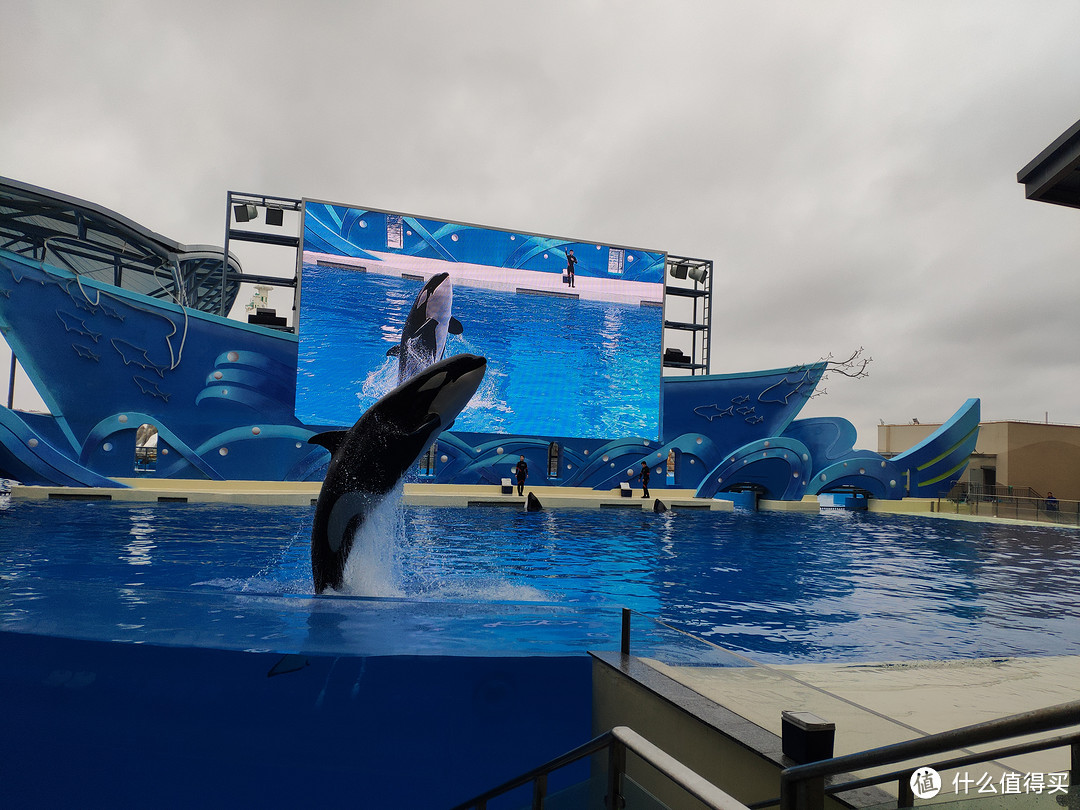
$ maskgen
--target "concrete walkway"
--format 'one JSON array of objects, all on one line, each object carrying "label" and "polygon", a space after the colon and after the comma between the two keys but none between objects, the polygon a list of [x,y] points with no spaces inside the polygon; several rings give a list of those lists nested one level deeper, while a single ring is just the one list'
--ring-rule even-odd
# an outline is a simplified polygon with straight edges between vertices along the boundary
[{"label": "concrete walkway", "polygon": [[[729,667],[672,667],[652,660],[647,663],[687,687],[773,733],[781,736],[781,711],[808,711],[836,725],[834,754],[838,756],[1080,699],[1080,656],[988,659],[886,663]],[[1067,771],[1070,766],[1069,748],[1060,748],[1006,759],[999,763],[978,764],[942,774],[942,798],[963,798],[963,781],[958,782],[960,796],[955,795],[953,777],[981,779],[988,775],[1000,794],[1003,773],[1043,774],[1048,784],[1050,773]],[[1022,740],[1059,736],[1064,730],[981,747],[981,751]],[[976,784],[967,787],[971,799],[979,795]],[[881,786],[895,794],[895,783]],[[897,769],[889,766],[878,773]]]},{"label": "concrete walkway", "polygon": [[[234,503],[272,505],[312,505],[319,496],[322,482],[221,481],[142,478],[117,478],[122,488],[90,487],[42,487],[15,485],[10,498],[17,500],[109,500],[121,502],[159,502]],[[575,508],[580,509],[614,508],[652,511],[657,498],[669,509],[695,509],[731,512],[734,507],[730,501],[694,498],[694,490],[654,489],[649,499],[641,498],[641,489],[631,490],[630,497],[624,497],[619,490],[598,491],[586,488],[526,486],[526,491],[535,494],[545,509]],[[517,496],[515,486],[510,494],[504,494],[499,485],[461,485],[405,484],[402,501],[407,505],[425,506],[525,508],[525,498]]]}]

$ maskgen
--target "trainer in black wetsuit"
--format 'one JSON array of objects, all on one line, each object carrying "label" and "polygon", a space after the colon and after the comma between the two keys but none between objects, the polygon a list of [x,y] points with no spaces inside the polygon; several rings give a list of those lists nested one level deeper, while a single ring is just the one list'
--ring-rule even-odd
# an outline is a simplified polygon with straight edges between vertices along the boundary
[{"label": "trainer in black wetsuit", "polygon": [[575,272],[574,267],[578,260],[576,258],[572,249],[567,251],[566,259],[567,261],[567,268],[568,282],[571,287],[575,287]]},{"label": "trainer in black wetsuit", "polygon": [[647,463],[643,461],[641,464],[641,469],[639,476],[641,480],[643,492],[642,498],[646,498],[650,497],[648,487],[650,476],[650,471]]},{"label": "trainer in black wetsuit", "polygon": [[515,472],[517,481],[518,496],[523,495],[524,484],[527,477],[528,471],[527,464],[523,455],[521,455],[515,468]]}]

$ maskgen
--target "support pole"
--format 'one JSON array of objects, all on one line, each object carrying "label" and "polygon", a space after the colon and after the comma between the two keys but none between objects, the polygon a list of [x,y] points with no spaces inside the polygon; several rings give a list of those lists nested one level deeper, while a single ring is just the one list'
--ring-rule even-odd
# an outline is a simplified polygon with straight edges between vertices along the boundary
[{"label": "support pole", "polygon": [[223,253],[223,261],[221,273],[219,309],[219,316],[223,318],[227,316],[225,309],[226,289],[226,285],[229,261],[230,234],[232,211],[231,212],[232,200],[232,191],[227,191],[225,226]]},{"label": "support pole", "polygon": [[623,776],[626,768],[626,746],[619,740],[615,738],[609,748],[609,761],[607,793],[605,799],[606,810],[621,810],[626,805],[622,795]]},{"label": "support pole", "polygon": [[630,656],[630,634],[631,612],[629,608],[622,608],[621,655]]},{"label": "support pole", "polygon": [[9,381],[7,403],[7,409],[13,409],[13,403],[15,380],[17,368],[17,359],[14,352],[12,350],[9,377]]}]

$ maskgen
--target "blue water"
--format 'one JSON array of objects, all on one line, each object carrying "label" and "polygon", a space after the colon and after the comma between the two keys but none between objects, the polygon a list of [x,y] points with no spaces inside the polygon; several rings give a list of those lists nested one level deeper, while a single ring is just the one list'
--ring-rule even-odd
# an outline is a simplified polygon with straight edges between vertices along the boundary
[{"label": "blue water", "polygon": [[[565,437],[634,436],[656,439],[659,433],[660,338],[662,315],[661,308],[500,292],[457,285],[453,292],[453,314],[463,323],[463,334],[448,336],[445,356],[465,352],[486,356],[489,365],[483,386],[453,426],[457,431]],[[296,416],[308,424],[352,424],[368,407],[397,384],[398,361],[385,353],[396,344],[421,282],[305,264],[297,382]]]},{"label": "blue water", "polygon": [[943,659],[990,656],[1080,654],[1080,545],[1076,530],[956,522],[905,516],[679,512],[660,515],[619,510],[527,512],[494,508],[389,509],[373,538],[358,538],[364,559],[348,576],[347,595],[313,598],[307,547],[312,508],[0,501],[0,629],[86,638],[287,652],[556,654],[618,648],[619,608],[633,608],[635,644],[655,645],[682,660],[717,660],[707,644],[654,627],[652,619],[762,662]]}]

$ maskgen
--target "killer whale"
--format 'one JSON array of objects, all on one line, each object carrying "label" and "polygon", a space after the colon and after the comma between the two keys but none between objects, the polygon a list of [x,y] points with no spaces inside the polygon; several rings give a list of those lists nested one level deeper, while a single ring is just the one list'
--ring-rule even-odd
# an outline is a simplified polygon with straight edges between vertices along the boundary
[{"label": "killer whale", "polygon": [[453,286],[448,273],[443,272],[434,275],[426,282],[418,293],[406,319],[398,345],[388,350],[387,356],[396,356],[398,360],[398,383],[400,384],[426,366],[443,359],[447,334],[460,334],[464,331],[461,323],[451,315],[453,296]]},{"label": "killer whale", "polygon": [[349,430],[320,433],[310,438],[308,442],[326,447],[332,454],[326,477],[320,490],[313,522],[311,540],[312,575],[316,594],[341,587],[345,567],[356,531],[441,431],[445,430],[467,404],[482,381],[486,368],[485,358],[463,353],[443,360],[420,371],[373,404]]}]

